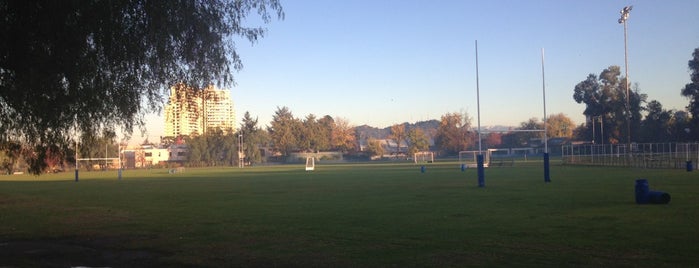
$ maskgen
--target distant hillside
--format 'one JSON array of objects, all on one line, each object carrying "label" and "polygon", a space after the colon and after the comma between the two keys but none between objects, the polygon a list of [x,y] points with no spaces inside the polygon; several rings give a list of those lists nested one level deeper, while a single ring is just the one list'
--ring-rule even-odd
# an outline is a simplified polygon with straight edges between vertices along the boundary
[{"label": "distant hillside", "polygon": [[[362,125],[355,128],[362,142],[366,141],[368,138],[381,139],[387,139],[391,133],[390,127],[382,128],[378,128],[366,125]],[[432,140],[436,134],[440,121],[438,120],[429,120],[427,121],[421,121],[413,123],[409,123],[407,122],[403,123],[406,127],[406,131],[416,128],[422,129],[423,132],[427,135],[430,140]],[[505,131],[515,129],[518,127],[508,126],[497,125],[493,126],[481,126],[482,132],[495,131]],[[478,127],[472,124],[471,129],[475,132]]]},{"label": "distant hillside", "polygon": [[[390,127],[382,128],[378,128],[366,125],[362,125],[355,128],[361,140],[365,140],[369,138],[380,139],[387,139],[391,132]],[[421,121],[413,123],[409,123],[407,122],[403,123],[406,127],[406,131],[416,128],[420,129],[431,139],[433,138],[439,125],[439,120],[430,120],[428,121]]]},{"label": "distant hillside", "polygon": [[[481,126],[481,130],[484,132],[488,132],[488,131],[492,132],[497,131],[505,131],[517,129],[518,127],[511,126],[495,125],[493,126]],[[477,131],[478,127],[477,125],[471,125],[471,129],[474,131]]]}]

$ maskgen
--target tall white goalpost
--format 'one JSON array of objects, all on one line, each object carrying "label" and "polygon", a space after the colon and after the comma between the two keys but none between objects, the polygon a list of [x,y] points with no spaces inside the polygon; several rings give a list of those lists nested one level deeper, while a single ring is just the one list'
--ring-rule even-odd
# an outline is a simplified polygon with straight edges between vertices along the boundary
[{"label": "tall white goalpost", "polygon": [[[475,39],[475,53],[476,87],[477,116],[478,132],[478,150],[476,155],[478,172],[478,187],[485,187],[485,173],[484,169],[486,161],[485,161],[482,148],[482,140],[480,108],[480,93],[478,51],[478,43]],[[544,59],[544,50],[542,47],[541,53],[542,75],[543,108],[544,116],[544,129],[539,131],[544,132],[544,175],[546,183],[550,182],[549,166],[548,139],[546,132],[547,127],[546,102]],[[489,157],[489,153],[485,155]],[[460,161],[461,159],[461,152],[460,154]]]}]

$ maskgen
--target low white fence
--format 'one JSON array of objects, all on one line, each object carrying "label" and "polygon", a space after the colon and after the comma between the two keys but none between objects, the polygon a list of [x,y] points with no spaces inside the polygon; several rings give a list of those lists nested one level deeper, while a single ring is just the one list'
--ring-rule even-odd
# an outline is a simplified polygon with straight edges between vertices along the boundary
[{"label": "low white fence", "polygon": [[649,168],[686,168],[689,160],[695,166],[699,161],[699,143],[632,143],[629,149],[627,144],[574,144],[562,146],[562,158],[563,164],[582,165],[617,166]]}]

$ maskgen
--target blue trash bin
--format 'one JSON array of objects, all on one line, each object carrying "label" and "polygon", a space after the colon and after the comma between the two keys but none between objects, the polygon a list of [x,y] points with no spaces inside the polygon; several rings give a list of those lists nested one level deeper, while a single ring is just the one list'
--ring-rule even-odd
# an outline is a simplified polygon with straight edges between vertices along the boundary
[{"label": "blue trash bin", "polygon": [[635,189],[635,199],[637,204],[647,204],[649,201],[649,184],[647,180],[645,179],[638,179],[636,180]]},{"label": "blue trash bin", "polygon": [[667,204],[670,202],[671,198],[669,194],[665,192],[659,191],[649,191],[648,196],[648,202],[652,204]]}]

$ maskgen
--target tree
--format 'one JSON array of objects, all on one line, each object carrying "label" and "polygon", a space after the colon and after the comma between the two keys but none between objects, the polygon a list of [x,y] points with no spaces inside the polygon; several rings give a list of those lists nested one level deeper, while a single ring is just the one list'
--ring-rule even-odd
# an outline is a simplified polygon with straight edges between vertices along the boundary
[{"label": "tree", "polygon": [[546,120],[547,126],[547,135],[550,139],[550,137],[572,137],[573,130],[575,126],[572,120],[563,113],[559,113],[557,114],[549,115]]},{"label": "tree", "polygon": [[2,161],[1,165],[3,170],[8,174],[12,174],[17,167],[17,163],[21,160],[29,158],[25,156],[27,152],[26,148],[23,148],[21,143],[15,142],[0,142],[0,148],[3,154],[0,158]]},{"label": "tree", "polygon": [[489,133],[483,138],[486,139],[482,142],[486,144],[486,147],[491,148],[496,148],[502,145],[502,139],[503,135],[500,133]]},{"label": "tree", "polygon": [[317,146],[318,150],[327,150],[331,149],[332,145],[332,131],[335,125],[335,121],[331,116],[327,115],[317,120],[319,125],[320,125],[319,129],[318,138],[317,142],[318,142]]},{"label": "tree", "polygon": [[206,157],[204,156],[206,148],[206,143],[205,145],[206,140],[201,138],[200,136],[193,137],[185,136],[186,143],[188,147],[188,154],[187,161],[190,166],[201,166],[206,159]]},{"label": "tree", "polygon": [[691,128],[690,116],[687,112],[683,111],[675,111],[673,114],[670,125],[670,133],[672,140],[680,142],[686,142],[693,141],[692,135],[693,135]]},{"label": "tree", "polygon": [[335,122],[331,133],[333,147],[344,152],[348,152],[356,149],[356,138],[354,128],[349,122],[348,120],[341,118],[337,118],[333,121]]},{"label": "tree", "polygon": [[65,151],[55,145],[51,146],[45,151],[46,155],[43,159],[46,165],[46,169],[43,171],[52,172],[62,171],[64,167],[65,157],[66,159]]},{"label": "tree", "polygon": [[[116,140],[116,133],[106,129],[101,133],[84,133],[81,137],[81,141],[78,146],[79,158],[107,158],[111,147],[112,157],[117,157],[118,146]],[[80,163],[83,164],[87,164],[88,171],[92,166],[96,164],[101,166],[102,168],[106,168],[105,161],[92,161]],[[148,143],[147,137],[144,143]]]},{"label": "tree", "polygon": [[[162,90],[180,82],[202,89],[215,80],[228,85],[233,82],[232,71],[244,67],[236,51],[234,38],[241,37],[253,43],[265,35],[266,29],[246,26],[242,23],[249,20],[249,14],[258,14],[264,23],[270,22],[273,16],[283,20],[284,14],[279,0],[145,1],[141,0],[109,1],[88,0],[84,1],[3,1],[0,5],[0,40],[13,40],[0,43],[0,139],[26,142],[40,157],[51,144],[67,144],[76,133],[96,133],[100,130],[120,127],[130,134],[134,126],[144,127],[144,113],[161,109]],[[32,161],[31,171],[38,174],[45,165],[44,161]]]},{"label": "tree", "polygon": [[270,136],[275,148],[287,157],[289,153],[298,148],[298,136],[300,128],[300,121],[298,121],[287,107],[277,107],[277,111],[275,113],[268,129]]},{"label": "tree", "polygon": [[250,115],[250,113],[246,111],[242,120],[241,127],[239,133],[243,139],[243,150],[245,157],[245,162],[256,163],[262,163],[262,155],[259,147],[268,144],[269,138],[266,131],[264,131],[257,126],[258,122],[257,118],[253,119]]},{"label": "tree", "polygon": [[[203,137],[206,141],[207,146],[206,152],[208,152],[208,158],[206,162],[208,166],[212,166],[225,165],[228,153],[227,150],[230,146],[226,142],[234,142],[226,138],[227,134],[224,134],[222,130],[217,128],[218,129],[211,129],[204,134]],[[231,146],[234,144],[230,144]]]},{"label": "tree", "polygon": [[[605,69],[597,76],[593,74],[589,74],[586,80],[582,81],[575,86],[573,98],[578,103],[583,103],[587,106],[583,113],[588,118],[602,117],[604,123],[605,135],[609,141],[614,142],[625,141],[628,134],[627,125],[630,118],[630,126],[632,133],[637,133],[640,127],[642,104],[646,100],[647,96],[639,93],[638,85],[634,90],[629,91],[629,106],[627,112],[627,101],[625,85],[627,79],[619,77],[621,74],[619,66],[614,65]],[[592,126],[587,126],[587,131],[592,133]]]},{"label": "tree", "polygon": [[426,135],[421,129],[417,128],[412,128],[407,132],[408,150],[408,155],[411,156],[418,152],[423,151],[427,151],[429,148],[429,141]]},{"label": "tree", "polygon": [[396,124],[390,127],[391,132],[389,136],[389,138],[396,142],[397,148],[397,153],[401,155],[401,146],[406,139],[407,138],[407,134],[405,128],[405,124]]},{"label": "tree", "polygon": [[699,139],[699,48],[696,48],[692,54],[693,58],[688,61],[688,67],[691,72],[690,77],[690,83],[685,85],[681,92],[682,96],[689,98],[689,103],[687,107],[691,116],[691,125],[690,130],[691,136],[695,139]]},{"label": "tree", "polygon": [[663,142],[670,141],[671,137],[671,130],[670,125],[672,122],[673,111],[668,111],[663,109],[662,104],[658,101],[654,100],[647,103],[646,110],[648,113],[642,122],[641,132],[639,134],[639,141],[648,143],[651,142]]},{"label": "tree", "polygon": [[238,133],[234,133],[232,127],[227,129],[223,138],[224,147],[223,152],[222,160],[222,164],[224,164],[232,166],[237,165],[239,159],[238,150],[239,146],[238,143]]},{"label": "tree", "polygon": [[175,137],[173,136],[160,136],[160,145],[164,147],[168,147],[175,143]]},{"label": "tree", "polygon": [[299,143],[300,149],[304,150],[313,151],[320,151],[321,149],[325,150],[328,146],[327,145],[327,139],[326,132],[323,127],[313,114],[309,114],[306,118],[302,123],[301,135]]},{"label": "tree", "polygon": [[577,140],[590,141],[592,140],[592,135],[588,131],[588,127],[586,124],[582,123],[580,125],[576,126],[573,130],[573,139]]},{"label": "tree", "polygon": [[441,117],[440,125],[435,136],[435,145],[448,154],[456,154],[460,151],[467,149],[472,142],[471,136],[468,131],[470,127],[470,119],[467,114],[453,113],[447,113]]},{"label": "tree", "polygon": [[367,141],[367,152],[372,156],[376,156],[380,157],[384,155],[385,151],[380,141],[373,138],[369,138]]},{"label": "tree", "polygon": [[[511,147],[520,147],[529,144],[529,141],[533,139],[539,139],[544,137],[544,134],[540,132],[510,132],[503,136],[504,143]],[[540,122],[538,118],[529,118],[529,120],[520,123],[517,130],[544,130],[544,123]]]}]

